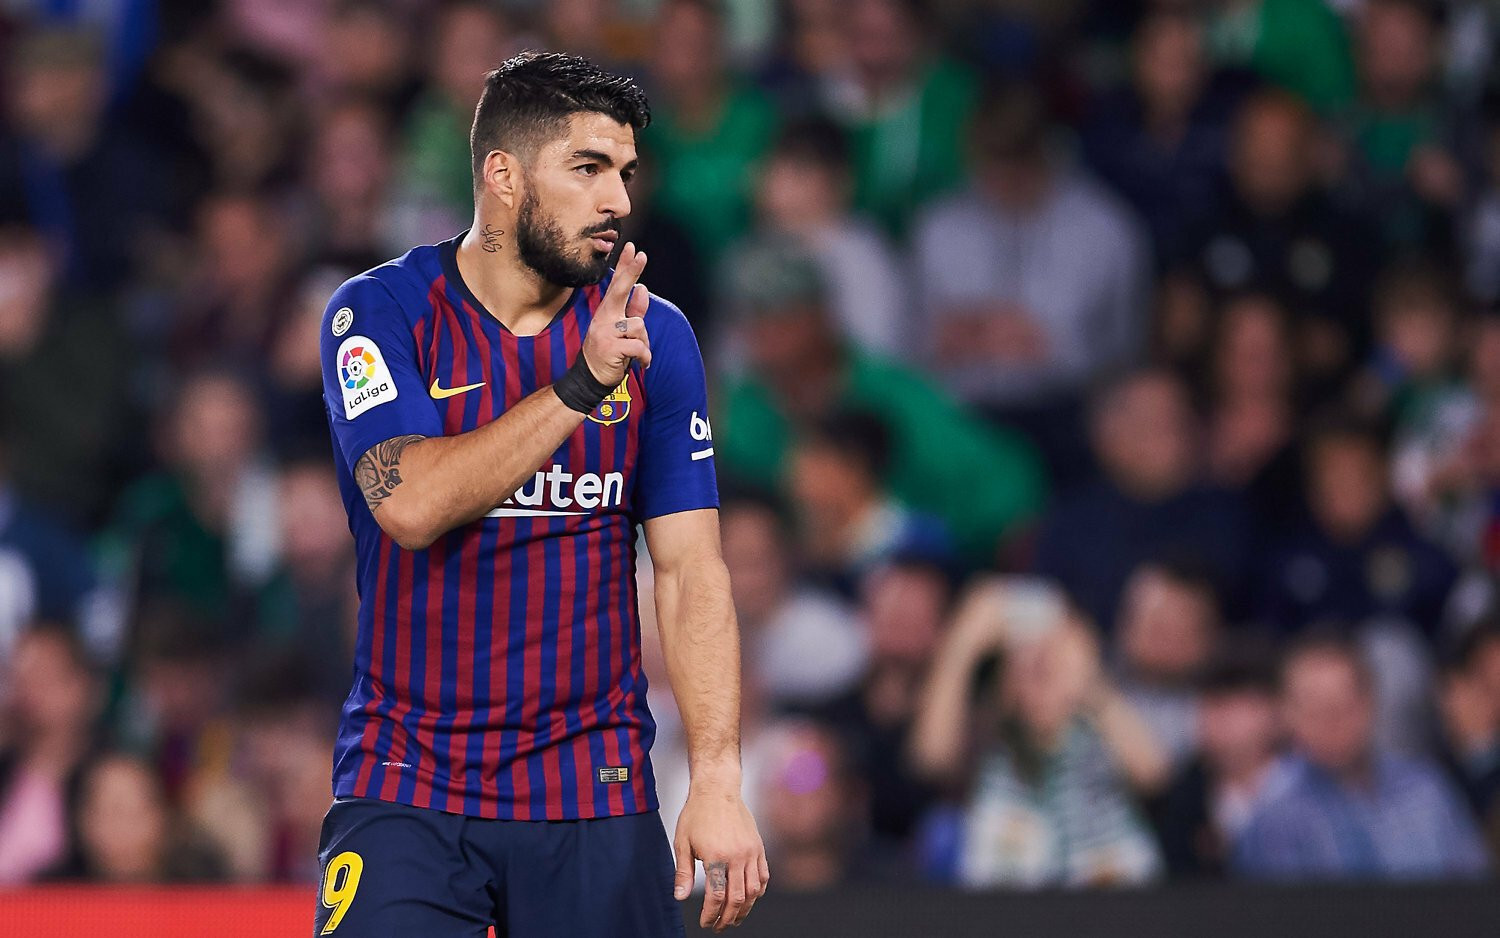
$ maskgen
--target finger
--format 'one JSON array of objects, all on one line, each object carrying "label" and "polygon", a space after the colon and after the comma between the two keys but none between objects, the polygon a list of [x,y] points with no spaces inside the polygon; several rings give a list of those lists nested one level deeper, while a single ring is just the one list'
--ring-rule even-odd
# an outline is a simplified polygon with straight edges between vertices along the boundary
[{"label": "finger", "polygon": [[768,887],[770,875],[767,858],[763,846],[758,857],[758,867],[761,886],[760,894],[763,895]]},{"label": "finger", "polygon": [[674,883],[674,897],[678,900],[683,900],[690,894],[694,877],[695,864],[689,845],[686,838],[679,838],[674,845],[674,850],[676,857],[676,871]]},{"label": "finger", "polygon": [[646,264],[646,256],[644,252],[637,251],[632,243],[627,243],[623,249],[619,260],[616,265],[613,278],[596,315],[602,315],[610,319],[625,319],[627,303]]},{"label": "finger", "polygon": [[638,339],[644,341],[649,341],[647,329],[643,318],[633,316],[617,321],[615,325],[618,334],[624,337]]},{"label": "finger", "polygon": [[721,931],[738,923],[742,915],[747,898],[746,887],[746,864],[741,860],[730,866],[728,878],[727,900],[721,915],[716,930]]},{"label": "finger", "polygon": [[652,359],[652,353],[648,343],[637,339],[621,339],[616,348],[619,353],[638,362],[644,367],[649,367]]},{"label": "finger", "polygon": [[761,893],[759,870],[756,862],[745,863],[743,868],[745,901],[733,925],[739,925],[747,918]]},{"label": "finger", "polygon": [[700,919],[700,927],[707,928],[712,927],[719,921],[728,898],[728,862],[721,860],[704,863],[707,883],[705,891],[705,899]]}]

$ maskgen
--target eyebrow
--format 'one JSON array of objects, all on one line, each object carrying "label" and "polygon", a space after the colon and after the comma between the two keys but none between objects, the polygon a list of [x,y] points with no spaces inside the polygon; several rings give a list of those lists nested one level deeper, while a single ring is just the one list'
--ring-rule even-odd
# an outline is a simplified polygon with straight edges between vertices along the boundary
[{"label": "eyebrow", "polygon": [[[600,163],[608,167],[613,167],[615,163],[612,157],[601,151],[589,149],[580,149],[573,152],[571,159],[584,159]],[[630,160],[623,169],[627,170],[638,168],[639,158]]]}]

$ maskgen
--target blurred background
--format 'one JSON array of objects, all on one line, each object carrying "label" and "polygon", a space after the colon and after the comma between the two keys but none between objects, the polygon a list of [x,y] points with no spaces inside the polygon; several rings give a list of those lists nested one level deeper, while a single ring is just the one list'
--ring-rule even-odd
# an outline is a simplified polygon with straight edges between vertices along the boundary
[{"label": "blurred background", "polygon": [[[574,51],[641,80],[654,108],[626,232],[652,254],[646,283],[687,311],[709,364],[726,555],[744,638],[744,778],[781,894],[897,884],[1044,890],[1214,880],[1482,880],[1500,858],[1500,5],[1474,0],[2,0],[0,26],[0,883],[313,883],[339,706],[348,690],[356,603],[352,553],[322,407],[316,333],[326,298],[345,277],[466,227],[472,214],[467,132],[484,71],[526,47]],[[686,792],[686,761],[647,606],[644,650],[659,727],[654,759],[669,831]]]}]

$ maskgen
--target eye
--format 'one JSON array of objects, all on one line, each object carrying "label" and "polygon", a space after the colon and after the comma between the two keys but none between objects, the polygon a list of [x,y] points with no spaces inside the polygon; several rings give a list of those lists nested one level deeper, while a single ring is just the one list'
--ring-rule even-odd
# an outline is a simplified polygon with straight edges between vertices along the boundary
[{"label": "eye", "polygon": [[594,163],[586,163],[576,168],[574,172],[579,172],[587,176],[596,175],[599,170],[598,165]]},{"label": "eye", "polygon": [[621,173],[623,182],[628,185],[632,181],[636,174],[635,170],[627,170]]}]

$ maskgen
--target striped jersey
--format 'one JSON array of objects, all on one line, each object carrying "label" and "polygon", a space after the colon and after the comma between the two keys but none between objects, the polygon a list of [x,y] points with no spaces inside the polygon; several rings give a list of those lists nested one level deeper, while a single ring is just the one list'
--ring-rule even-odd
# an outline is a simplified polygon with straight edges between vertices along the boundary
[{"label": "striped jersey", "polygon": [[485,310],[459,275],[455,256],[460,237],[423,247],[344,282],[329,301],[320,332],[324,395],[341,491],[356,545],[359,615],[352,690],[342,710],[333,771],[334,796],[375,798],[473,816],[542,820],[613,816],[657,809],[649,752],[655,733],[641,661],[635,570],[635,525],[652,517],[718,505],[702,360],[691,328],[677,307],[653,295],[645,317],[654,355],[650,370],[637,367],[516,492],[479,519],[448,532],[424,550],[404,550],[379,528],[351,470],[369,448],[393,437],[454,435],[476,430],[561,376],[571,365],[609,281],[574,290],[546,328],[534,336],[516,336]]}]

